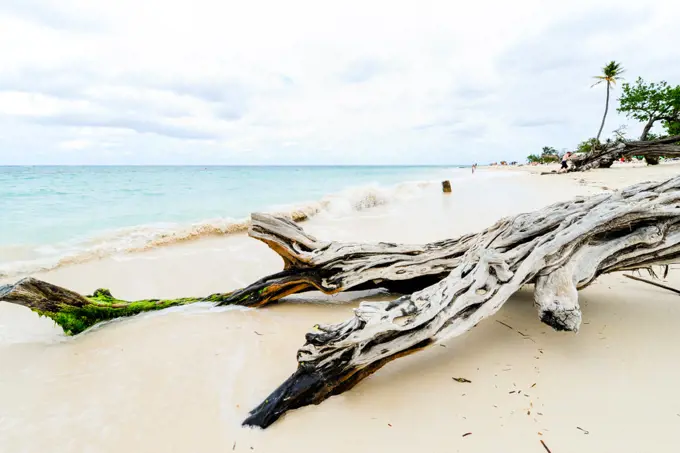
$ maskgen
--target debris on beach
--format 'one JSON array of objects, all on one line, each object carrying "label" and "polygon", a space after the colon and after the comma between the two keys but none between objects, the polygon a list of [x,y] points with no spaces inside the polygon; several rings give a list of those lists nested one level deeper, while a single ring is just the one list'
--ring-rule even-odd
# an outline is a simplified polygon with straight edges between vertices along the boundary
[{"label": "debris on beach", "polygon": [[457,377],[452,377],[453,380],[460,383],[469,383],[473,382],[465,378],[460,377],[456,378]]},{"label": "debris on beach", "polygon": [[450,180],[445,180],[443,181],[442,182],[442,191],[445,193],[450,193],[452,192]]}]

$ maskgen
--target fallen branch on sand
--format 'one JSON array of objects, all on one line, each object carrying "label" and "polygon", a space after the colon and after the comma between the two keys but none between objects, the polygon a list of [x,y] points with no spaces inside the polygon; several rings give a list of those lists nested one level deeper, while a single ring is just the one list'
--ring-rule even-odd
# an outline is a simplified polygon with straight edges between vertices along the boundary
[{"label": "fallen branch on sand", "polygon": [[680,135],[656,140],[646,141],[642,141],[620,142],[595,148],[594,150],[587,153],[576,153],[571,156],[570,159],[574,166],[570,171],[584,171],[596,168],[610,168],[613,162],[621,157],[632,156],[645,156],[648,162],[658,163],[658,157],[680,157]]},{"label": "fallen branch on sand", "polygon": [[638,281],[652,285],[657,287],[662,288],[680,295],[680,290],[669,286],[665,285],[646,279],[638,277],[632,275],[624,274],[625,277]]},{"label": "fallen branch on sand", "polygon": [[327,398],[348,390],[392,360],[413,353],[444,339],[460,335],[499,310],[509,297],[527,283],[535,283],[535,301],[541,321],[558,330],[577,331],[582,322],[577,290],[591,284],[600,274],[680,262],[680,176],[662,183],[642,183],[620,191],[559,203],[535,212],[500,221],[491,227],[466,240],[468,250],[450,274],[439,282],[422,290],[388,303],[363,302],[355,311],[354,317],[339,324],[318,326],[306,336],[306,343],[298,352],[298,368],[284,383],[251,412],[244,425],[268,427],[287,411],[311,404],[319,404]]},{"label": "fallen branch on sand", "polygon": [[100,322],[181,305],[199,302],[213,302],[219,305],[236,305],[259,307],[279,300],[287,295],[316,290],[329,294],[345,291],[383,288],[396,293],[411,293],[429,286],[445,278],[459,262],[470,246],[473,235],[421,245],[400,245],[388,243],[367,244],[320,241],[305,232],[291,220],[266,214],[253,214],[248,235],[264,242],[283,258],[284,271],[262,278],[245,288],[229,293],[219,293],[208,296],[165,300],[126,301],[114,298],[107,289],[98,289],[90,296],[84,296],[70,290],[32,278],[23,279],[15,284],[0,287],[0,300],[26,306],[41,315],[51,318],[69,335],[75,335]]},{"label": "fallen branch on sand", "polygon": [[185,298],[162,300],[154,299],[134,301],[127,301],[114,298],[108,289],[97,289],[91,296],[84,296],[70,290],[33,278],[25,278],[13,285],[0,286],[0,300],[28,307],[39,315],[49,317],[62,328],[67,335],[75,335],[98,323],[122,317],[129,317],[143,312],[152,311],[198,302],[219,302],[227,298],[230,294],[214,294],[205,298]]}]

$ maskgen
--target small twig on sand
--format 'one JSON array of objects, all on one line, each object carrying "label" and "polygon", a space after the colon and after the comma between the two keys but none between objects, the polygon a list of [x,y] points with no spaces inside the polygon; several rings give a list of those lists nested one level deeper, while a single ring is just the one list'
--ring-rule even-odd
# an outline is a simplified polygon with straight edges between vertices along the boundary
[{"label": "small twig on sand", "polygon": [[550,449],[548,447],[543,440],[540,440],[541,443],[545,449],[548,453],[552,453]]},{"label": "small twig on sand", "polygon": [[583,433],[587,435],[590,432],[582,428],[577,426],[577,429],[582,430],[580,431],[585,432]]},{"label": "small twig on sand", "polygon": [[534,342],[535,342],[529,335],[525,334],[524,333],[505,323],[499,320],[497,320],[495,321],[505,326],[521,335],[523,337],[529,339]]},{"label": "small twig on sand", "polygon": [[495,321],[507,327],[523,336],[528,336],[523,333],[517,330],[513,327],[507,324],[502,321],[498,320]]},{"label": "small twig on sand", "polygon": [[634,276],[632,275],[624,274],[625,277],[638,281],[642,282],[658,287],[668,290],[677,294],[680,294],[680,290],[649,280],[639,277]]}]

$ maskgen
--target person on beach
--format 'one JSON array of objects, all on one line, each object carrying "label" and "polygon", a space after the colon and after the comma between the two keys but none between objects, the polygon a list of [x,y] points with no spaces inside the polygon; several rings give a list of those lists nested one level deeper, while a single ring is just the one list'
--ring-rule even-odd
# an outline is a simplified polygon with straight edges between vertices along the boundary
[{"label": "person on beach", "polygon": [[566,152],[563,156],[561,162],[561,168],[557,171],[560,173],[567,172],[568,168],[568,166],[567,162],[570,157],[572,153],[570,152]]}]

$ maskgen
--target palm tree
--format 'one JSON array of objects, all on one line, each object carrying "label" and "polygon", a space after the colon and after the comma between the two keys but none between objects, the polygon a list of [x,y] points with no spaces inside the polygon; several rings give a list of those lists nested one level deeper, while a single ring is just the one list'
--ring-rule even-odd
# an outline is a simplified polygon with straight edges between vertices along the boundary
[{"label": "palm tree", "polygon": [[617,80],[621,79],[620,75],[625,71],[621,65],[622,64],[612,61],[602,68],[602,75],[593,77],[599,80],[591,86],[592,87],[604,82],[607,84],[606,101],[605,109],[601,125],[596,138],[598,142],[607,117],[610,92],[610,87],[613,83],[615,85]]}]

